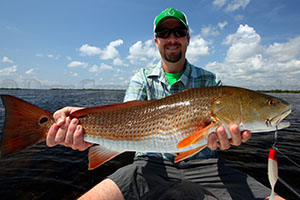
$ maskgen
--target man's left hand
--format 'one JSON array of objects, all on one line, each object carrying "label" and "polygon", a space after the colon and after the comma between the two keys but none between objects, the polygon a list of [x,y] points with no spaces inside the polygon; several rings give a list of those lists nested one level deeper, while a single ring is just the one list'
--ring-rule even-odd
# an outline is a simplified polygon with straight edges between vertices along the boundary
[{"label": "man's left hand", "polygon": [[230,148],[231,145],[237,146],[241,145],[242,142],[244,142],[248,141],[251,137],[251,132],[247,130],[240,132],[239,127],[235,124],[229,126],[229,129],[231,137],[230,140],[228,137],[223,126],[218,127],[216,133],[211,133],[208,137],[208,146],[211,150],[215,150],[218,148],[222,149],[220,150],[225,150]]}]

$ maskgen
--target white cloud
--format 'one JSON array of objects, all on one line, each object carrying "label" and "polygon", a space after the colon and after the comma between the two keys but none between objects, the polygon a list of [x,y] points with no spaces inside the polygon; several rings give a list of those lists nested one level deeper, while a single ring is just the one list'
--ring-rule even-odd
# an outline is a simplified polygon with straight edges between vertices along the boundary
[{"label": "white cloud", "polygon": [[41,53],[36,53],[35,56],[38,57],[44,57],[44,56],[49,58],[52,59],[58,60],[60,57],[60,55],[46,54],[45,55]]},{"label": "white cloud", "polygon": [[48,54],[47,57],[53,59],[58,60],[60,57],[60,55],[58,55]]},{"label": "white cloud", "polygon": [[250,88],[252,87],[256,89],[268,87],[268,89],[280,88],[279,82],[284,81],[284,85],[288,85],[290,86],[299,84],[300,65],[300,61],[299,57],[300,53],[300,36],[291,39],[286,42],[280,43],[276,43],[269,45],[262,45],[260,36],[253,28],[246,25],[240,25],[235,33],[227,36],[223,43],[223,44],[230,45],[225,59],[223,63],[212,62],[207,64],[205,68],[216,73],[219,78],[227,85],[236,85]]},{"label": "white cloud", "polygon": [[223,21],[225,22],[220,22],[215,26],[211,25],[203,26],[201,30],[201,35],[205,37],[213,36],[217,36],[219,35],[221,30],[223,30],[228,23],[227,21]]},{"label": "white cloud", "polygon": [[124,61],[119,58],[115,58],[113,61],[113,64],[116,66],[128,66],[128,64],[124,63]]},{"label": "white cloud", "polygon": [[28,75],[34,74],[34,72],[32,72],[36,69],[32,68],[28,70],[24,73]]},{"label": "white cloud", "polygon": [[111,70],[114,68],[112,66],[102,63],[100,67],[102,70]]},{"label": "white cloud", "polygon": [[234,21],[242,21],[244,18],[244,16],[239,14],[240,15],[236,15],[234,19],[236,20]]},{"label": "white cloud", "polygon": [[225,27],[226,25],[227,27],[228,23],[227,21],[223,21],[225,22],[220,22],[219,21],[218,26],[222,31]]},{"label": "white cloud", "polygon": [[238,8],[242,8],[245,9],[246,7],[250,2],[250,0],[232,0],[227,4],[227,8],[226,6],[225,10],[230,12],[240,9]]},{"label": "white cloud", "polygon": [[81,53],[80,55],[84,56],[88,56],[99,55],[101,53],[101,49],[97,47],[93,46],[89,46],[88,44],[85,44],[81,46],[79,50]]},{"label": "white cloud", "polygon": [[270,56],[273,59],[278,61],[279,62],[287,62],[295,58],[300,55],[300,36],[297,37],[292,39],[285,43],[279,43],[275,42],[275,43],[266,48],[266,54]]},{"label": "white cloud", "polygon": [[208,56],[210,55],[209,50],[208,42],[203,39],[200,35],[194,35],[196,36],[192,36],[190,42],[189,46],[187,50],[187,57],[190,62],[195,62],[201,57]]},{"label": "white cloud", "polygon": [[102,59],[105,60],[114,59],[118,57],[119,57],[119,51],[115,48],[123,44],[123,40],[119,39],[109,43],[104,49],[98,48],[100,47],[91,46],[87,44],[82,45],[79,50],[81,56],[92,56],[99,55],[101,60]]},{"label": "white cloud", "polygon": [[115,41],[110,42],[110,43],[102,52],[100,56],[100,58],[104,60],[113,59],[117,58],[119,55],[119,51],[115,48],[123,44],[123,40],[120,39]]},{"label": "white cloud", "polygon": [[14,62],[7,57],[5,55],[2,59],[2,62],[7,63],[12,63]]},{"label": "white cloud", "polygon": [[151,65],[156,61],[160,59],[160,56],[158,51],[154,44],[153,40],[147,40],[146,42],[138,41],[129,48],[129,56],[126,58],[129,59],[130,63],[135,64],[140,64]]},{"label": "white cloud", "polygon": [[227,0],[214,0],[213,3],[213,5],[219,7],[223,7],[225,5],[226,1]]},{"label": "white cloud", "polygon": [[90,67],[88,71],[90,72],[99,73],[100,73],[105,70],[113,70],[113,67],[109,65],[102,63],[100,66],[94,65],[91,67]]},{"label": "white cloud", "polygon": [[240,8],[245,9],[246,7],[250,2],[250,0],[214,0],[213,3],[213,5],[220,8],[225,7],[225,11],[230,12],[240,9]]},{"label": "white cloud", "polygon": [[71,74],[73,77],[77,77],[78,75],[79,74],[75,72],[71,72]]},{"label": "white cloud", "polygon": [[69,66],[67,67],[81,67],[85,68],[89,65],[88,64],[83,62],[77,61],[73,61],[67,65]]},{"label": "white cloud", "polygon": [[35,56],[39,57],[43,57],[44,55],[41,53],[36,53]]},{"label": "white cloud", "polygon": [[231,45],[227,53],[226,60],[226,62],[243,62],[245,59],[255,55],[256,54],[261,51],[260,47],[261,47],[259,44],[261,40],[261,38],[252,27],[250,27],[247,25],[240,25],[236,33],[234,34],[228,35],[223,43],[227,45]]},{"label": "white cloud", "polygon": [[7,76],[11,75],[16,72],[17,72],[17,66],[15,65],[11,66],[13,67],[9,67],[1,69],[0,70],[0,76]]},{"label": "white cloud", "polygon": [[216,26],[208,25],[209,26],[204,26],[201,30],[201,34],[204,36],[215,36],[219,35],[219,32]]}]

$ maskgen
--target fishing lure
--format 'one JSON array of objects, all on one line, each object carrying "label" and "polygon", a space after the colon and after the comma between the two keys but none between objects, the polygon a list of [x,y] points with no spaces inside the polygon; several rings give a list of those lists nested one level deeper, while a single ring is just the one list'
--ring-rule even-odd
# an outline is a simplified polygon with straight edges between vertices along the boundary
[{"label": "fishing lure", "polygon": [[271,187],[271,191],[270,200],[274,200],[275,194],[275,186],[278,179],[278,164],[277,159],[276,152],[274,148],[272,148],[269,150],[268,165],[268,177]]}]

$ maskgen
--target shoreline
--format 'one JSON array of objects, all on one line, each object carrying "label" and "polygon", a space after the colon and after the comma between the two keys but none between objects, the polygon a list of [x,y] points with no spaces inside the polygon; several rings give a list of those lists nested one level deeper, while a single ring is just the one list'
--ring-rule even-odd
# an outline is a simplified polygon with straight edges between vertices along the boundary
[{"label": "shoreline", "polygon": [[[41,89],[37,89],[19,88],[0,88],[0,90],[63,90],[86,91],[123,91],[125,92],[127,90],[123,89],[69,89],[59,88]],[[285,90],[277,89],[274,89],[270,90],[253,90],[257,92],[268,93],[300,93],[300,90]]]},{"label": "shoreline", "polygon": [[58,88],[42,89],[36,89],[20,88],[0,88],[0,90],[66,90],[81,91],[127,91],[124,89],[70,89]]}]

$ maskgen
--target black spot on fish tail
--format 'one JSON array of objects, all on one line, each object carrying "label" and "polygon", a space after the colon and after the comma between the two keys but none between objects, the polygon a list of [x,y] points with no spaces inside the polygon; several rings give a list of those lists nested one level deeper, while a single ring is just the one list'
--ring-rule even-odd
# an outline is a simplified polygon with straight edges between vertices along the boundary
[{"label": "black spot on fish tail", "polygon": [[40,124],[42,124],[48,121],[48,118],[46,117],[42,117],[40,120]]}]

